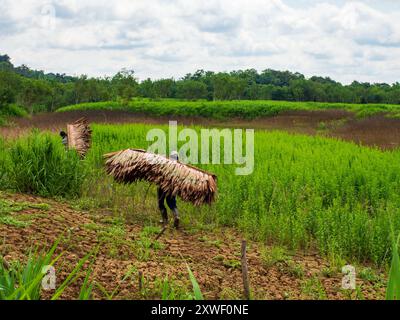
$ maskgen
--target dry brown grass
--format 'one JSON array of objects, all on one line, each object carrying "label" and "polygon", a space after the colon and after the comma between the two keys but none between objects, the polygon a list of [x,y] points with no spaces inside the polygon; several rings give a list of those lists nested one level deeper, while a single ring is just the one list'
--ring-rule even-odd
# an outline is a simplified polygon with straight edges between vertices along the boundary
[{"label": "dry brown grass", "polygon": [[90,147],[91,143],[91,139],[92,131],[90,127],[86,118],[82,118],[67,126],[68,134],[68,144],[70,149],[74,149],[77,151],[81,158],[84,158]]}]

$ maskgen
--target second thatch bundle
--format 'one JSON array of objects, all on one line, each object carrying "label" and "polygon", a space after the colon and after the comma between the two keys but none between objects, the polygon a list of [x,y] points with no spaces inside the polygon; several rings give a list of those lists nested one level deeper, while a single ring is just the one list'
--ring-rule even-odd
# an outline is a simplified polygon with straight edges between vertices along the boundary
[{"label": "second thatch bundle", "polygon": [[182,200],[193,203],[195,205],[210,204],[215,200],[215,196],[217,191],[216,176],[200,169],[174,161],[162,156],[135,149],[125,150],[105,155],[107,173],[114,177],[117,182],[129,183],[141,180],[145,180],[151,183],[158,185],[166,194],[174,196],[179,196]]},{"label": "second thatch bundle", "polygon": [[69,149],[74,149],[77,151],[81,158],[84,158],[90,147],[91,141],[91,136],[92,132],[89,126],[88,122],[86,118],[82,118],[71,124],[67,125],[68,141],[68,145]]}]

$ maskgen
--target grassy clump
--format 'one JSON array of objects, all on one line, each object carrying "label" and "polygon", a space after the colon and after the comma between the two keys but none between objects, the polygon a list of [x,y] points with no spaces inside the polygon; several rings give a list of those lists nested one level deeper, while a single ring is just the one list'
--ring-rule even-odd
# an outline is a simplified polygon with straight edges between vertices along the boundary
[{"label": "grassy clump", "polygon": [[50,134],[42,134],[35,132],[32,135],[19,139],[7,146],[4,142],[2,146],[2,156],[0,156],[0,179],[3,183],[1,187],[15,190],[19,192],[34,194],[42,196],[60,196],[69,198],[79,196],[81,192],[81,187],[85,177],[85,169],[84,164],[79,158],[75,151],[66,151],[57,137]]}]

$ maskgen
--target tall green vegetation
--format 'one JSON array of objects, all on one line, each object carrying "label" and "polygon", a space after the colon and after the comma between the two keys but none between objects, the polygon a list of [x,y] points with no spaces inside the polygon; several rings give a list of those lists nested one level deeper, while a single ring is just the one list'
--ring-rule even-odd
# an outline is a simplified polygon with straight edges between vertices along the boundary
[{"label": "tall green vegetation", "polygon": [[400,113],[400,105],[376,104],[370,104],[366,105],[358,104],[334,103],[273,101],[269,100],[261,101],[240,100],[230,101],[189,101],[169,99],[161,100],[136,99],[127,104],[116,102],[109,102],[87,103],[69,106],[58,109],[57,112],[62,112],[86,110],[122,110],[146,114],[152,116],[176,116],[199,117],[219,119],[239,118],[246,119],[252,119],[262,117],[273,116],[285,111],[296,110],[316,110],[339,109],[347,110],[355,113],[359,116],[366,116],[378,113],[389,113],[390,116],[395,116]]},{"label": "tall green vegetation", "polygon": [[[236,165],[200,165],[218,176],[219,195],[216,203],[210,207],[197,208],[180,202],[184,219],[199,223],[237,226],[255,239],[266,240],[293,248],[317,248],[320,252],[333,257],[339,256],[360,261],[372,261],[378,265],[386,263],[390,256],[390,222],[394,223],[393,228],[397,232],[400,228],[400,152],[386,152],[330,139],[289,134],[277,132],[272,133],[260,131],[255,133],[255,168],[253,174],[246,176],[235,176]],[[105,179],[102,167],[104,153],[127,148],[147,148],[149,144],[145,139],[148,130],[153,127],[146,125],[94,125],[94,143],[87,160],[98,172],[95,177],[96,186],[91,182],[90,196],[105,200],[105,193],[110,187],[110,179]],[[115,193],[130,194],[132,203],[142,205],[130,208],[129,214],[143,214],[143,184],[129,186],[113,186],[107,199],[111,201]],[[158,216],[156,205],[145,209]],[[155,198],[155,189],[152,188],[151,196]]]},{"label": "tall green vegetation", "polygon": [[48,134],[41,134],[36,132],[29,136],[9,143],[0,142],[1,151],[0,162],[0,182],[2,182],[2,189],[7,188],[16,190],[20,192],[40,195],[43,196],[52,196],[75,197],[80,195],[82,182],[85,180],[85,173],[84,164],[74,151],[66,151],[62,145],[58,137]]}]

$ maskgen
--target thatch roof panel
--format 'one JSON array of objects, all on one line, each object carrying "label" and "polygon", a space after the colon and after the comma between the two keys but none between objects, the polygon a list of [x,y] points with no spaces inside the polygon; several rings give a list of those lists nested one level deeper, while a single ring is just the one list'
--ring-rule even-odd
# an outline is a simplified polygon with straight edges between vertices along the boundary
[{"label": "thatch roof panel", "polygon": [[75,149],[83,159],[86,155],[86,154],[90,148],[92,131],[88,123],[87,119],[82,118],[71,124],[67,125],[68,143],[68,147],[71,149]]},{"label": "thatch roof panel", "polygon": [[143,150],[133,149],[125,150],[105,155],[106,163],[106,169],[109,175],[113,176],[117,182],[130,183],[140,180],[145,180],[151,183],[157,184],[165,193],[180,197],[185,201],[191,202],[196,205],[200,205],[205,203],[209,204],[214,201],[217,190],[216,179],[215,175],[199,169],[159,155],[148,153]]}]

